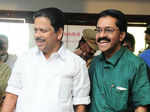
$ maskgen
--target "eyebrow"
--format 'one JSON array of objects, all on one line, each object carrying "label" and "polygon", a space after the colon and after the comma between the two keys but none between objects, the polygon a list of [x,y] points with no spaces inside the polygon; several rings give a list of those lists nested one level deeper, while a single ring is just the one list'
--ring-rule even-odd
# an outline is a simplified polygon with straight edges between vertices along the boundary
[{"label": "eyebrow", "polygon": [[110,26],[105,27],[108,28],[114,28],[116,27]]},{"label": "eyebrow", "polygon": [[112,26],[101,27],[97,26],[96,28],[115,28]]},{"label": "eyebrow", "polygon": [[48,28],[40,28],[36,27],[33,29],[38,30],[51,30]]}]

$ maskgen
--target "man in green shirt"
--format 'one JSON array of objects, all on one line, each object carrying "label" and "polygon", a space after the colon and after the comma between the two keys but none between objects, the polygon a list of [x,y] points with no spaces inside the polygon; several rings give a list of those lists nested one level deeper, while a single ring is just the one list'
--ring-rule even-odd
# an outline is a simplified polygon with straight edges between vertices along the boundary
[{"label": "man in green shirt", "polygon": [[109,9],[100,13],[99,16],[97,23],[96,30],[97,31],[96,36],[97,46],[98,44],[99,50],[103,52],[102,53],[94,58],[91,65],[89,69],[89,72],[91,80],[91,103],[89,111],[92,112],[129,112],[129,108],[132,107],[133,110],[130,110],[130,112],[148,112],[147,108],[146,107],[150,102],[150,82],[149,80],[147,67],[145,63],[140,58],[136,56],[130,51],[126,48],[122,46],[127,30],[127,21],[124,14],[121,11],[113,9]]}]

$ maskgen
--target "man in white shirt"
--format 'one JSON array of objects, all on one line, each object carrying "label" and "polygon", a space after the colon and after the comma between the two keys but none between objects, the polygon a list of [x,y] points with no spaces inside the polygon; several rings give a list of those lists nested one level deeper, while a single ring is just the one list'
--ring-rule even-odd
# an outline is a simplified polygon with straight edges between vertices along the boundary
[{"label": "man in white shirt", "polygon": [[85,112],[85,105],[90,103],[89,95],[90,85],[86,63],[81,58],[70,51],[64,48],[62,41],[61,42],[64,30],[64,17],[63,12],[56,8],[46,8],[35,12],[34,17],[34,26],[35,34],[34,34],[37,47],[33,48],[28,52],[23,55],[23,56],[18,58],[15,65],[11,76],[8,83],[6,98],[5,98],[2,109],[2,112],[12,112],[16,109],[16,112],[74,112],[73,106],[75,106],[75,112]]}]

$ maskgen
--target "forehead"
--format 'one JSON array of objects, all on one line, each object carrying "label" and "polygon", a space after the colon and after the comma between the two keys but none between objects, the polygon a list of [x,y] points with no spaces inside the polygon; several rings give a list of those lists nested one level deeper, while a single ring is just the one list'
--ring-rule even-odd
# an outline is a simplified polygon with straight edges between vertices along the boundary
[{"label": "forehead", "polygon": [[105,17],[100,17],[97,22],[97,27],[118,27],[116,25],[117,19],[113,17],[109,16],[103,16]]},{"label": "forehead", "polygon": [[46,17],[38,17],[36,18],[35,18],[34,22],[34,26],[37,27],[47,27],[51,26],[51,21]]}]

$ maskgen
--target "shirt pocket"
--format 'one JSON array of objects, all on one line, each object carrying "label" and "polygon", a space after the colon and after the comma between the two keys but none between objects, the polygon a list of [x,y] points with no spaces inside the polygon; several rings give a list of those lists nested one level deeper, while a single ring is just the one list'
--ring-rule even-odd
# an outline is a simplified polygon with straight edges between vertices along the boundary
[{"label": "shirt pocket", "polygon": [[124,109],[126,109],[128,105],[128,96],[129,92],[128,94],[128,88],[121,86],[116,86],[112,88],[111,89],[112,99],[112,103],[116,109],[119,109],[115,111],[118,111]]}]

